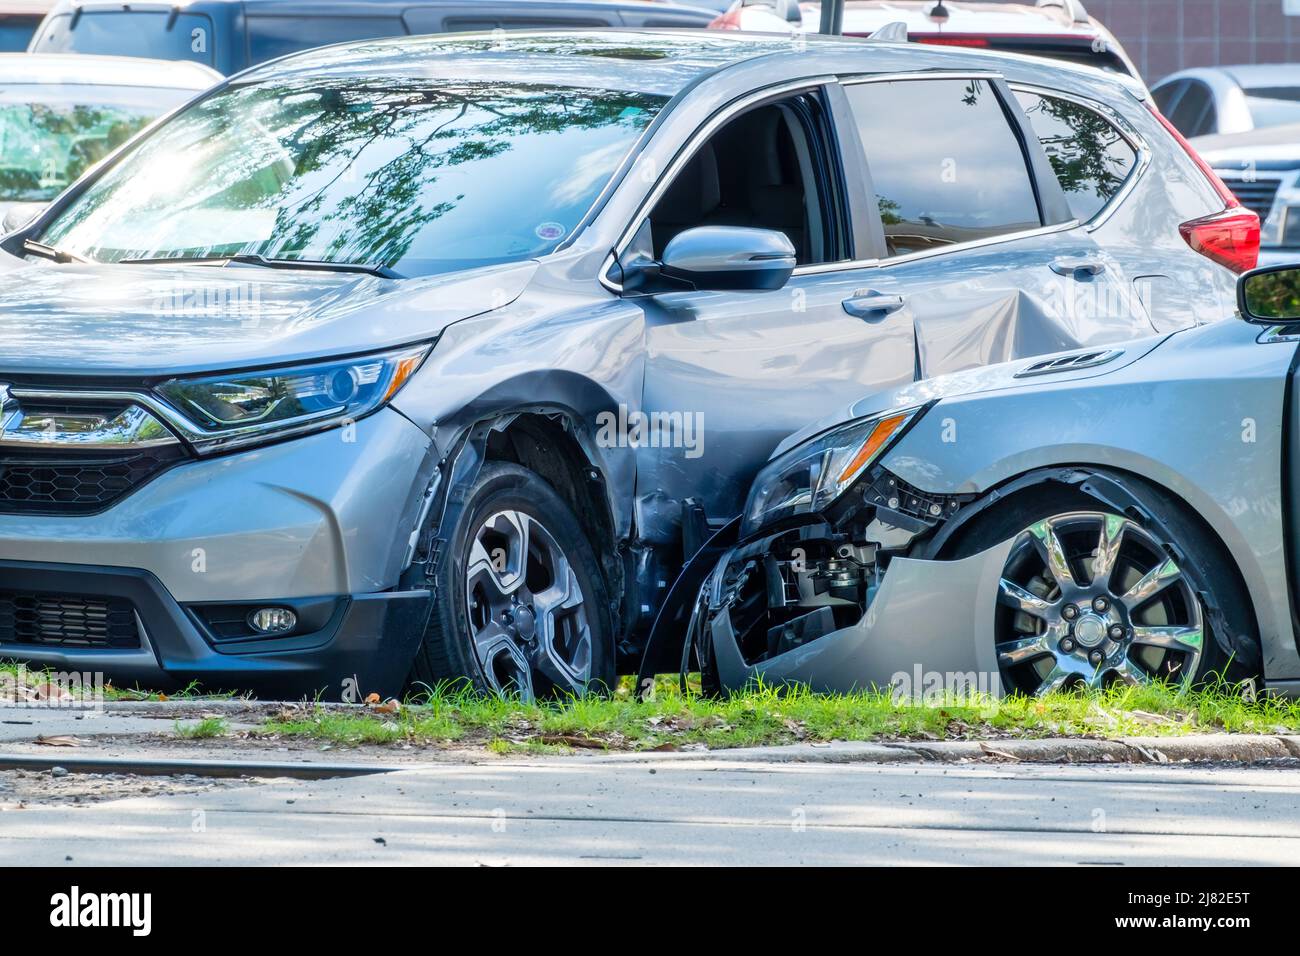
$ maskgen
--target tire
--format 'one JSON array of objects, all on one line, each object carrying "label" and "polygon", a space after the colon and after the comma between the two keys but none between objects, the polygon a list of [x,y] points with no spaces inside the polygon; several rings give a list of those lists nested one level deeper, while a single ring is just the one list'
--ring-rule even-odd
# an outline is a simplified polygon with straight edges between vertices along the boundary
[{"label": "tire", "polygon": [[421,647],[412,666],[410,683],[421,690],[448,684],[468,685],[478,691],[530,699],[607,691],[615,681],[615,650],[607,590],[593,548],[569,505],[538,475],[513,463],[489,462],[483,466],[454,516],[446,547],[432,572],[435,599]]},{"label": "tire", "polygon": [[1232,561],[1214,536],[1155,489],[1133,476],[1122,480],[1139,505],[1124,513],[1073,486],[1050,482],[1023,492],[971,520],[944,549],[944,557],[959,558],[976,554],[1009,539],[1015,540],[1002,573],[994,634],[1004,691],[1034,695],[1077,686],[1103,687],[1117,681],[1138,685],[1158,680],[1189,688],[1220,678],[1233,682],[1257,675],[1259,655],[1248,599]]}]

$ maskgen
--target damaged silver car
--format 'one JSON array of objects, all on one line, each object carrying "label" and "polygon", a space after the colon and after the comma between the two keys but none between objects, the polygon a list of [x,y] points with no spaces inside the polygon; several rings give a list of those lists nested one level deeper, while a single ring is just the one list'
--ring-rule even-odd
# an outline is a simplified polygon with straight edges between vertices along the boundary
[{"label": "damaged silver car", "polygon": [[710,690],[731,690],[757,682],[804,684],[821,691],[967,689],[1034,695],[1073,686],[1261,678],[1281,692],[1300,691],[1297,567],[1297,363],[1300,340],[1300,268],[1279,267],[1251,272],[1240,281],[1238,320],[1135,341],[1001,364],[880,393],[790,439],[754,481],[743,515],[700,552],[681,578],[651,642],[658,659],[698,660]]},{"label": "damaged silver car", "polygon": [[0,248],[0,656],[156,686],[177,683],[329,697],[467,679],[480,689],[535,694],[578,692],[634,668],[682,556],[734,513],[773,447],[822,407],[935,374],[1219,319],[1259,225],[1166,131],[1136,82],[1082,67],[974,51],[836,38],[724,35],[699,31],[401,37],[321,48],[258,66],[222,83],[94,168]]}]

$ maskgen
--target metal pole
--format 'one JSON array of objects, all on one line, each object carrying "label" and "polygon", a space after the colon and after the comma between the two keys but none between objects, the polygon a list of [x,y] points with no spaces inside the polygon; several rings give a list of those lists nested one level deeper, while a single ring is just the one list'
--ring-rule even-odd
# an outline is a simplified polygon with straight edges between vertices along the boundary
[{"label": "metal pole", "polygon": [[822,0],[820,13],[821,15],[819,33],[827,35],[838,35],[842,34],[844,0]]}]

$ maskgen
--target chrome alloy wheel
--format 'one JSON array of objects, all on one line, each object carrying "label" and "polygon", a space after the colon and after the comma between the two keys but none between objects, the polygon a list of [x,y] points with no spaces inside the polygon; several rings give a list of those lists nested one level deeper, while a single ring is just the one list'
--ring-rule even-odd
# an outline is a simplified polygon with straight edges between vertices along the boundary
[{"label": "chrome alloy wheel", "polygon": [[1119,515],[1094,512],[1074,512],[1047,518],[1022,531],[1014,543],[1000,581],[995,645],[1005,690],[1037,695],[1071,686],[1101,687],[1118,680],[1138,685],[1158,679],[1186,685],[1195,678],[1205,638],[1202,607],[1190,583],[1162,545],[1143,527]]},{"label": "chrome alloy wheel", "polygon": [[520,511],[500,511],[487,518],[478,529],[471,544],[466,573],[466,603],[470,633],[481,670],[490,688],[528,700],[549,692],[584,694],[592,675],[592,637],[584,596],[577,577],[559,544],[539,521]]}]

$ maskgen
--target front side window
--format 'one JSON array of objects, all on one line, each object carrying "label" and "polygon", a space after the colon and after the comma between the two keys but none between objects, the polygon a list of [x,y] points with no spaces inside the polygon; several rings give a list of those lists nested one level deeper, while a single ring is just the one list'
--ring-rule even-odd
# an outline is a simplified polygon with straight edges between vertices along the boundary
[{"label": "front side window", "polygon": [[844,257],[832,212],[837,201],[826,183],[832,176],[814,160],[829,151],[819,148],[818,133],[819,100],[808,94],[757,107],[730,121],[697,150],[649,214],[654,255],[660,258],[671,238],[688,229],[708,225],[748,226],[781,232],[792,242],[798,265],[832,262]]},{"label": "front side window", "polygon": [[406,275],[434,274],[550,253],[576,227],[666,98],[643,93],[549,85],[544,83],[376,79],[351,79],[345,87],[303,78],[231,87],[194,104],[158,128],[75,199],[46,229],[41,240],[95,261],[247,255],[385,267]]},{"label": "front side window", "polygon": [[71,91],[62,88],[19,85],[0,92],[0,202],[48,202],[93,165],[144,127],[176,97],[168,91],[130,90],[133,96],[116,98],[118,102],[106,102],[110,89]]},{"label": "front side window", "polygon": [[876,81],[846,86],[863,144],[890,256],[898,256],[1040,227],[1041,219],[1024,154],[993,85],[981,79]]},{"label": "front side window", "polygon": [[1016,95],[1044,151],[1065,195],[1073,217],[1081,222],[1089,221],[1116,195],[1136,166],[1137,152],[1116,127],[1094,110],[1069,100],[1019,90]]}]

